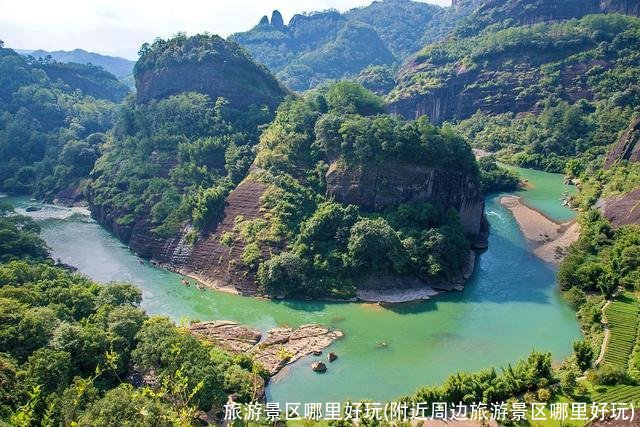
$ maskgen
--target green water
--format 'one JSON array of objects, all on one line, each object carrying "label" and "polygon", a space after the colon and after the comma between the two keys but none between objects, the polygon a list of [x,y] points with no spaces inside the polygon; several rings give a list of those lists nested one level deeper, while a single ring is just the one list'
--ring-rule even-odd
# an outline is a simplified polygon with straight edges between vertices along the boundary
[{"label": "green water", "polygon": [[560,174],[553,174],[531,169],[527,169],[508,165],[502,165],[518,173],[522,179],[528,180],[528,185],[526,190],[519,191],[514,193],[524,198],[528,205],[542,212],[548,217],[556,221],[564,222],[575,218],[575,212],[561,203],[562,192],[567,191],[570,195],[576,193],[576,187],[563,185],[563,176]]},{"label": "green water", "polygon": [[[272,381],[267,391],[269,400],[285,402],[336,401],[351,398],[390,399],[413,392],[418,386],[440,382],[449,374],[459,370],[475,370],[491,366],[502,366],[525,356],[533,349],[552,351],[555,360],[560,360],[570,353],[571,342],[580,334],[573,312],[561,299],[554,285],[555,271],[529,253],[512,215],[497,203],[498,195],[487,198],[486,212],[492,227],[488,250],[480,257],[474,274],[464,291],[438,296],[435,300],[386,308],[369,304],[288,301],[280,302],[249,298],[181,286],[177,275],[140,262],[119,241],[80,212],[49,206],[31,215],[42,220],[43,236],[51,248],[54,257],[76,266],[84,273],[102,282],[118,280],[133,282],[143,290],[143,306],[150,313],[167,315],[177,321],[184,319],[229,319],[255,326],[262,330],[285,324],[293,326],[315,322],[341,329],[347,336],[330,347],[339,357],[322,376],[310,370],[311,356],[286,369]],[[542,173],[529,175],[535,189],[523,194],[529,203],[556,219],[569,218],[573,212],[562,207],[558,201],[563,190],[561,177]],[[31,203],[25,199],[11,199],[19,209]],[[376,346],[381,340],[389,344],[384,349]]]}]

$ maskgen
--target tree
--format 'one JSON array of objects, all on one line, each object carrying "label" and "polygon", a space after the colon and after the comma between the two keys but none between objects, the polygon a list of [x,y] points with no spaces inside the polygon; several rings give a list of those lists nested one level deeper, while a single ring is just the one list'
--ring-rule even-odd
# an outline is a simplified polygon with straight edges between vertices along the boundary
[{"label": "tree", "polygon": [[159,398],[159,396],[145,389],[137,390],[128,384],[123,384],[118,387],[108,391],[102,398],[89,405],[88,409],[79,417],[78,425],[90,425],[98,427],[104,427],[116,425],[125,425],[130,424],[144,426],[167,425],[178,424],[179,414],[166,402]]},{"label": "tree", "polygon": [[560,378],[560,385],[563,393],[567,395],[572,395],[577,385],[577,378],[579,374],[573,366],[570,366],[561,373]]},{"label": "tree", "polygon": [[34,386],[41,385],[44,393],[48,394],[55,391],[61,391],[69,384],[73,370],[71,355],[65,351],[46,348],[40,348],[33,353],[26,362],[24,374],[26,383]]},{"label": "tree", "polygon": [[263,288],[270,294],[278,296],[291,296],[304,289],[306,284],[305,265],[304,261],[298,256],[292,253],[284,252],[273,257],[267,261],[261,264],[258,270],[258,280]]},{"label": "tree", "polygon": [[594,360],[595,355],[593,349],[591,345],[588,341],[584,340],[574,341],[573,346],[574,352],[576,356],[576,362],[578,366],[583,372],[590,368]]},{"label": "tree", "polygon": [[406,253],[397,234],[383,218],[373,219],[365,218],[356,223],[351,229],[351,233],[348,244],[348,255],[349,263],[361,271],[376,274],[382,274],[396,272],[402,272],[406,266]]},{"label": "tree", "polygon": [[364,115],[371,115],[384,112],[384,105],[382,99],[355,82],[344,81],[333,84],[329,89],[325,97],[327,104],[330,109],[336,110],[342,113],[356,113]]}]

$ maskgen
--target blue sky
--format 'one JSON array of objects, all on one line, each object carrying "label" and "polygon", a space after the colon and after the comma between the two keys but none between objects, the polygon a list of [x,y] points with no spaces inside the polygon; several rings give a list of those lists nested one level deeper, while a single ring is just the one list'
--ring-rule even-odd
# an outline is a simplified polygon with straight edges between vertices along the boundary
[{"label": "blue sky", "polygon": [[[179,31],[185,31],[190,34],[206,31],[223,36],[248,29],[258,22],[262,15],[270,15],[273,9],[279,9],[287,23],[294,13],[335,8],[343,11],[354,7],[368,5],[371,0],[180,0],[176,1],[128,0],[0,0],[0,39],[4,40],[7,47],[22,49],[68,50],[76,48],[135,59],[140,45],[157,37],[167,38]],[[446,6],[450,5],[450,0],[419,0]]]}]

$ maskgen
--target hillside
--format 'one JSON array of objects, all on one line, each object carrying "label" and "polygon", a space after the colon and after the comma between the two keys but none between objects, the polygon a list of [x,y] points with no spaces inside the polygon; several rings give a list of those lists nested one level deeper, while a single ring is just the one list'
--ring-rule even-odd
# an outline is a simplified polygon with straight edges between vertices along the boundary
[{"label": "hillside", "polygon": [[104,133],[112,127],[116,113],[116,106],[113,101],[120,101],[127,91],[112,75],[97,67],[74,64],[62,64],[49,61],[31,61],[9,49],[0,49],[0,190],[19,193],[35,194],[49,200],[60,197],[72,204],[81,193],[77,190],[82,181],[89,174],[98,155],[99,145],[104,141]]},{"label": "hillside", "polygon": [[[298,99],[288,99],[279,107],[274,121],[263,131],[256,147],[258,125],[272,119],[268,112],[252,109],[247,112],[236,111],[232,102],[227,103],[203,93],[188,92],[142,103],[128,102],[91,176],[90,199],[92,215],[138,253],[217,288],[253,295],[353,297],[358,288],[380,285],[385,277],[406,278],[396,286],[428,285],[446,289],[464,282],[473,266],[470,250],[483,234],[483,201],[475,162],[468,146],[455,134],[422,121],[409,122],[385,116],[381,99],[354,83],[340,83]],[[159,76],[169,59],[144,62],[136,65],[136,74]],[[214,58],[200,67],[213,68],[225,57],[202,51],[195,41],[193,51],[182,51],[181,56]],[[246,92],[244,102],[261,101],[265,89]],[[192,88],[194,71],[173,83]],[[188,60],[171,67],[198,67]],[[370,192],[377,194],[370,203],[365,199]],[[172,39],[164,45],[174,53]],[[373,250],[378,244],[392,252]],[[399,169],[384,167],[398,161]],[[137,93],[145,99],[147,90]],[[163,57],[162,51],[149,56]],[[318,264],[306,262],[316,257]],[[367,139],[371,146],[361,146]]]},{"label": "hillside", "polygon": [[228,42],[217,36],[201,35],[187,37],[182,33],[169,40],[157,39],[152,45],[144,44],[141,49],[141,55],[134,69],[138,102],[144,103],[154,99],[158,100],[190,91],[208,95],[213,100],[223,96],[232,108],[244,108],[254,105],[259,108],[265,105],[274,110],[287,93],[277,80],[262,66],[256,64],[235,42]]},{"label": "hillside", "polygon": [[154,251],[172,243],[176,237],[187,233],[190,241],[216,221],[230,191],[244,178],[255,155],[253,146],[257,143],[259,128],[272,120],[275,108],[287,93],[263,67],[257,65],[234,43],[226,42],[218,36],[199,35],[188,38],[181,34],[169,40],[157,40],[151,45],[143,45],[141,58],[135,69],[137,96],[128,98],[95,166],[88,193],[93,216],[143,256],[162,260],[162,254]]},{"label": "hillside", "polygon": [[257,25],[249,31],[232,35],[230,39],[237,41],[259,62],[265,65],[293,90],[304,91],[325,81],[354,77],[369,65],[389,65],[398,64],[425,44],[442,38],[451,30],[458,19],[468,13],[471,6],[466,5],[455,8],[443,8],[422,2],[406,0],[375,1],[369,6],[353,9],[344,13],[332,10],[293,16],[286,26],[281,15],[276,9],[271,18],[263,17]]},{"label": "hillside", "polygon": [[65,63],[90,64],[101,67],[121,80],[132,74],[135,61],[119,57],[99,54],[94,52],[89,52],[82,49],[75,49],[71,51],[57,50],[59,51],[47,51],[40,49],[34,51],[24,50],[18,52],[24,55],[30,55],[37,59],[40,58],[45,58],[49,56],[56,62]]},{"label": "hillside", "polygon": [[[592,100],[602,98],[619,87],[606,87],[612,76],[633,63],[634,53],[632,48],[639,22],[638,18],[614,14],[610,15],[599,14],[561,23],[544,23],[500,29],[492,28],[476,36],[449,39],[426,47],[417,54],[416,58],[404,65],[397,76],[398,84],[387,97],[389,111],[409,117],[426,115],[434,122],[468,118],[478,110],[489,114],[532,112],[540,110],[540,102],[548,97],[574,102],[580,99]],[[629,81],[617,83],[624,89],[630,85]]]}]

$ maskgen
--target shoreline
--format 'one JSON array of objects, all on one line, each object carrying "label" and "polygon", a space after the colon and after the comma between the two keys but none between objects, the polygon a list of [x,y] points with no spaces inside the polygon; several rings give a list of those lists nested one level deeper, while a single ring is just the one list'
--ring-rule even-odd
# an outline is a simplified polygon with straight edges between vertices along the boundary
[{"label": "shoreline", "polygon": [[527,205],[520,196],[510,195],[500,197],[499,201],[501,205],[510,211],[518,224],[523,236],[532,248],[532,253],[544,261],[550,263],[557,265],[562,261],[570,244],[577,240],[579,236],[579,225],[575,219],[570,221],[562,222],[558,222],[553,220],[541,212]]},{"label": "shoreline", "polygon": [[[430,284],[413,277],[414,282],[419,282],[423,285],[400,288],[387,287],[379,288],[374,286],[357,290],[355,297],[342,299],[332,298],[314,298],[313,301],[349,303],[349,302],[370,303],[381,305],[389,305],[423,301],[428,300],[443,293],[453,291],[462,291],[475,270],[477,255],[474,251],[469,250],[469,259],[466,270],[462,272],[459,278],[449,282],[441,281]],[[212,280],[180,268],[175,268],[168,264],[148,260],[149,263],[157,267],[162,268],[193,280],[209,289],[235,295],[270,300],[278,300],[278,298],[257,294],[243,294],[233,287],[216,280]],[[400,278],[393,278],[394,281]]]}]

